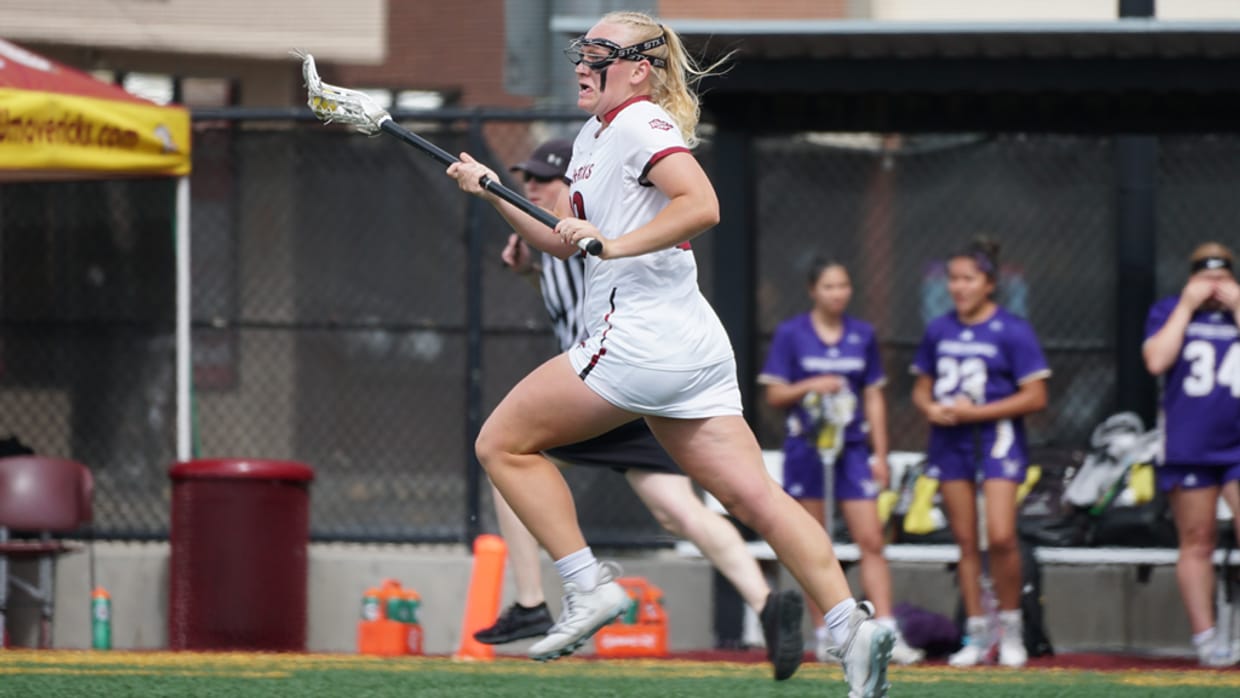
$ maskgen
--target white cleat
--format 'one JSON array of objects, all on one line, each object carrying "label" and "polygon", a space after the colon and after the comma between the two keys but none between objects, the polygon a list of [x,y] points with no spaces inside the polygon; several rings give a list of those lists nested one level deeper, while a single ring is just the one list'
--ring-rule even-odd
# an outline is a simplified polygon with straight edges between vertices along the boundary
[{"label": "white cleat", "polygon": [[974,619],[970,618],[966,625],[966,635],[963,648],[949,656],[948,665],[955,667],[970,667],[987,662],[993,648],[989,626],[985,618]]},{"label": "white cleat", "polygon": [[1009,637],[1006,635],[999,641],[998,660],[999,665],[1010,668],[1021,668],[1025,666],[1028,660],[1028,654],[1022,636]]},{"label": "white cleat", "polygon": [[1011,668],[1021,668],[1025,666],[1028,660],[1028,653],[1024,643],[1023,634],[1023,621],[1018,617],[1012,622],[1000,621],[1002,635],[999,642],[998,655],[998,662],[1001,666]]},{"label": "white cleat", "polygon": [[849,636],[844,646],[830,649],[830,653],[842,661],[846,681],[849,686],[849,698],[883,698],[888,695],[890,684],[887,680],[887,668],[892,656],[892,649],[895,643],[896,633],[873,619],[873,606],[868,602],[861,602],[853,611],[849,621]]},{"label": "white cleat", "polygon": [[897,632],[891,654],[891,661],[901,665],[910,665],[922,662],[925,658],[925,653],[923,649],[911,647],[906,642],[901,633]]},{"label": "white cleat", "polygon": [[1224,668],[1233,666],[1240,662],[1240,649],[1225,641],[1221,642],[1211,641],[1202,646],[1197,648],[1199,663],[1202,667],[1217,668]]},{"label": "white cleat", "polygon": [[598,584],[591,592],[580,591],[574,583],[565,583],[561,615],[543,639],[529,647],[529,657],[539,661],[547,661],[571,654],[583,645],[592,635],[624,612],[630,603],[628,593],[614,581],[621,571],[614,563],[606,562],[600,565]]},{"label": "white cleat", "polygon": [[949,656],[948,661],[949,666],[956,667],[970,667],[985,663],[989,654],[989,650],[981,645],[971,644],[969,640],[966,640],[966,644],[959,650]]}]

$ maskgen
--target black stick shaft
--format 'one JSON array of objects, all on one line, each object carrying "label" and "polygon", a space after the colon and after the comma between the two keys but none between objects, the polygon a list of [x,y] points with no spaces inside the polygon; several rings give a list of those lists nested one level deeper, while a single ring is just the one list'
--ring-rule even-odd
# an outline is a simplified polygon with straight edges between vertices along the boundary
[{"label": "black stick shaft", "polygon": [[[523,196],[502,184],[485,176],[480,183],[484,188],[552,229],[559,223],[559,219],[549,212],[531,202]],[[459,162],[459,159],[428,140],[394,122],[388,118],[380,124],[381,130],[402,140],[420,150],[446,166]],[[595,239],[584,239],[578,242],[578,246],[589,254],[596,255],[602,253],[602,243]]]}]

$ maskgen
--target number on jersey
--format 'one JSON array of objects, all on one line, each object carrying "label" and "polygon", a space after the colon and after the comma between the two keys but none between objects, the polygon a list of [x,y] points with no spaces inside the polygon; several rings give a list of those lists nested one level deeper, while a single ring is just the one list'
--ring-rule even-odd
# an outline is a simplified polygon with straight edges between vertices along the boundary
[{"label": "number on jersey", "polygon": [[941,400],[960,394],[967,396],[977,404],[984,403],[987,374],[987,368],[983,359],[976,357],[960,359],[952,357],[939,357],[936,366],[936,379],[933,392],[936,399]]},{"label": "number on jersey", "polygon": [[1183,358],[1189,362],[1189,375],[1185,377],[1182,386],[1184,394],[1191,397],[1198,397],[1210,394],[1216,385],[1227,386],[1232,396],[1240,399],[1240,344],[1230,344],[1220,364],[1216,361],[1217,355],[1214,345],[1204,340],[1192,340],[1184,347]]}]

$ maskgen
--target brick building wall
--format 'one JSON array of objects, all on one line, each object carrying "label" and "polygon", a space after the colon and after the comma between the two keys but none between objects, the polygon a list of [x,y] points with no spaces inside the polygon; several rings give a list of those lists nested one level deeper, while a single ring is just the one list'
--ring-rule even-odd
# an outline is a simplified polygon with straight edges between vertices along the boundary
[{"label": "brick building wall", "polygon": [[801,19],[840,19],[849,17],[849,0],[781,0],[770,2],[761,2],[753,0],[661,0],[658,4],[659,16],[670,19],[681,18],[706,19],[751,19],[774,20]]},{"label": "brick building wall", "polygon": [[[325,79],[345,85],[384,88],[395,90],[411,89],[444,91],[457,106],[478,106],[527,107],[535,103],[532,98],[508,93],[504,87],[504,65],[505,43],[504,20],[505,4],[503,0],[476,0],[463,12],[456,3],[391,0],[388,7],[388,59],[380,66],[324,66]],[[656,12],[662,17],[704,19],[835,19],[848,17],[850,0],[780,0],[776,2],[756,2],[752,0],[660,0]]]},{"label": "brick building wall", "polygon": [[380,66],[331,66],[329,79],[344,85],[404,89],[444,91],[456,99],[454,103],[463,106],[480,106],[526,107],[532,104],[531,98],[509,94],[504,88],[503,67],[505,45],[503,0],[475,0],[466,6],[439,0],[433,2],[390,0],[389,5],[388,38],[389,58]]}]

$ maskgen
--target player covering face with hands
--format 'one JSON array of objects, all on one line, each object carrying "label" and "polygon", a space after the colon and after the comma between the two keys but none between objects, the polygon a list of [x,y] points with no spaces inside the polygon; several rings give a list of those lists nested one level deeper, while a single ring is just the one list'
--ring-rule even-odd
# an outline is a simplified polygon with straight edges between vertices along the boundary
[{"label": "player covering face with hands", "polygon": [[1160,467],[1156,469],[1158,489],[1168,493],[1177,530],[1180,552],[1176,566],[1177,580],[1193,634],[1192,641],[1202,665],[1227,666],[1240,662],[1240,648],[1215,633],[1213,554],[1217,537],[1216,526],[1217,504],[1221,491],[1236,515],[1237,483],[1240,479],[1240,288],[1232,274],[1233,254],[1219,243],[1206,243],[1195,249],[1190,258],[1190,275],[1180,294],[1163,299],[1151,306],[1147,321],[1143,356],[1149,373],[1162,378],[1161,413],[1163,444]]},{"label": "player covering face with hands", "polygon": [[628,601],[609,564],[600,565],[582,536],[570,492],[558,469],[540,452],[596,436],[640,416],[683,471],[718,498],[731,513],[766,539],[800,584],[822,609],[853,696],[887,695],[886,669],[895,635],[855,602],[826,532],[767,475],[757,441],[743,418],[734,357],[723,326],[699,290],[691,240],[718,222],[719,206],[711,183],[690,151],[699,109],[689,81],[700,75],[674,31],[642,13],[609,13],[569,48],[578,84],[578,105],[591,115],[575,139],[569,169],[571,210],[555,211],[564,218],[553,231],[479,187],[480,177],[495,174],[465,154],[448,171],[463,190],[486,198],[529,245],[563,259],[575,253],[575,241],[588,236],[603,241],[602,255],[586,258],[585,340],[539,367],[517,384],[491,414],[477,439],[476,452],[496,488],[553,559],[564,581],[564,611],[546,637],[529,650],[539,660],[568,654],[623,610]]}]

